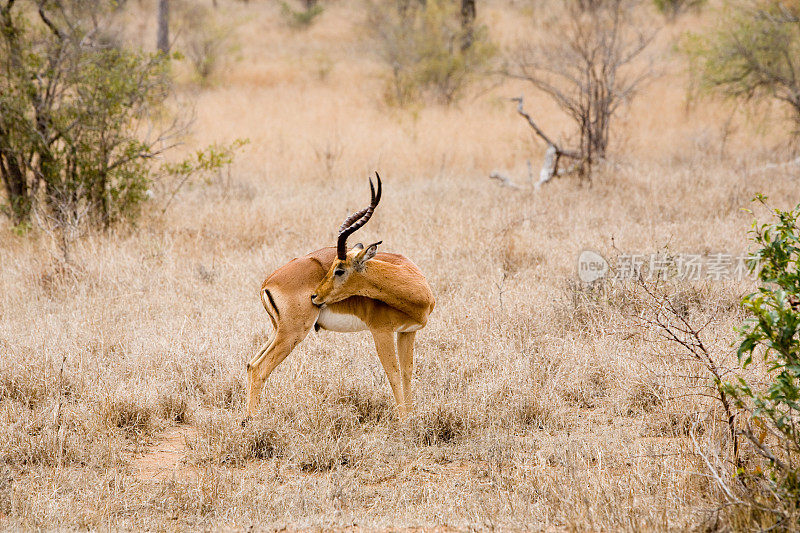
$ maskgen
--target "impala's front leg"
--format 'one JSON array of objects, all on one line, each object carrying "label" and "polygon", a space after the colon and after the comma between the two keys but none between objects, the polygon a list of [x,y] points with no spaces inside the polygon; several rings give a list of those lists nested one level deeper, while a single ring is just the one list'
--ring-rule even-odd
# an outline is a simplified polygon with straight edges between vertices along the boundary
[{"label": "impala's front leg", "polygon": [[402,380],[403,398],[406,410],[409,414],[413,409],[413,402],[411,382],[413,376],[414,360],[414,345],[416,332],[397,332],[397,347],[399,363]]},{"label": "impala's front leg", "polygon": [[393,331],[372,331],[378,356],[387,376],[389,380],[398,409],[399,417],[404,420],[406,413],[406,407],[403,398],[402,386],[398,368],[398,362],[395,347],[395,340]]}]

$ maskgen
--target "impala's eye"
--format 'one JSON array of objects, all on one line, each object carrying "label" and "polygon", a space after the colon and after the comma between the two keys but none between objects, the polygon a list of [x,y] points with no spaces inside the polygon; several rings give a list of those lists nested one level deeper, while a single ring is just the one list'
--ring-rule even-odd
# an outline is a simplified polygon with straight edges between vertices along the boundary
[{"label": "impala's eye", "polygon": [[337,269],[334,271],[334,275],[337,276],[342,276],[345,272],[345,270],[341,269]]}]

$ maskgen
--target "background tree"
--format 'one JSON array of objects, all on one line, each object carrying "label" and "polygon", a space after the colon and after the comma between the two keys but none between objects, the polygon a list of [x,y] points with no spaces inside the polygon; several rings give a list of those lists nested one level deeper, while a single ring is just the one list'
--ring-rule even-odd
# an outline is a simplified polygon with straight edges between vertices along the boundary
[{"label": "background tree", "polygon": [[694,67],[695,78],[701,89],[717,92],[736,100],[753,103],[775,101],[783,104],[793,124],[793,135],[800,135],[800,4],[796,1],[774,0],[738,0],[727,2],[717,18],[718,24],[705,34],[691,34],[685,46]]},{"label": "background tree", "polygon": [[302,29],[310,27],[315,20],[322,14],[324,10],[323,6],[319,4],[317,0],[303,0],[301,9],[295,9],[288,2],[281,0],[280,3],[281,9],[281,13],[290,26],[296,29]]},{"label": "background tree", "polygon": [[157,39],[157,47],[159,51],[165,54],[169,52],[170,45],[169,42],[169,0],[159,0],[158,5],[158,16]]},{"label": "background tree", "polygon": [[[649,64],[637,68],[634,63],[651,41],[653,35],[637,17],[640,2],[633,0],[569,0],[565,8],[556,19],[544,22],[552,27],[547,40],[523,45],[512,54],[505,72],[508,76],[524,80],[550,97],[572,120],[577,128],[578,144],[574,149],[562,148],[546,135],[522,109],[521,102],[519,108],[536,132],[548,145],[554,164],[548,171],[550,178],[558,172],[558,158],[567,157],[577,160],[575,167],[583,176],[589,176],[594,165],[606,156],[613,117],[622,104],[626,103],[650,73]],[[556,39],[552,38],[553,33],[560,36]]]},{"label": "background tree", "polygon": [[462,50],[469,48],[472,44],[474,37],[474,23],[477,15],[476,10],[476,5],[475,0],[461,0],[461,19],[463,35],[462,42]]}]

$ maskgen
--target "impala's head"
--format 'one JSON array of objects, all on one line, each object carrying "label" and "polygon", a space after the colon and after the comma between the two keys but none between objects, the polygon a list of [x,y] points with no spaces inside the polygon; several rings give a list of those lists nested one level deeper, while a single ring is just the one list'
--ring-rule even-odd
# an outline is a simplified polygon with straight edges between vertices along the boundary
[{"label": "impala's head", "polygon": [[337,245],[337,257],[329,270],[312,295],[311,299],[313,304],[320,307],[326,304],[336,302],[352,296],[358,291],[360,275],[366,267],[366,263],[375,256],[380,241],[365,247],[359,243],[348,252],[346,242],[348,237],[365,224],[371,217],[380,200],[382,191],[381,179],[376,171],[377,185],[377,191],[370,178],[371,201],[369,206],[349,216],[340,227]]}]

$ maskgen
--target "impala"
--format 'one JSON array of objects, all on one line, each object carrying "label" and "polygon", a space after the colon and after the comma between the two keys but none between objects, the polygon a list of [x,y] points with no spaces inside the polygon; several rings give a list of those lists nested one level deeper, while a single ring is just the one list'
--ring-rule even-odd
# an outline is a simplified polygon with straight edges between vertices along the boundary
[{"label": "impala", "polygon": [[377,191],[370,178],[371,201],[369,206],[350,215],[340,227],[336,247],[324,248],[294,259],[268,276],[262,285],[260,295],[273,327],[272,336],[247,365],[248,387],[246,414],[243,424],[256,413],[264,383],[270,374],[307,335],[312,328],[342,332],[371,331],[378,356],[388,378],[401,419],[412,409],[411,379],[413,372],[413,352],[416,331],[424,327],[435,304],[434,296],[423,274],[413,262],[399,254],[376,252],[380,241],[365,247],[359,243],[348,251],[347,238],[368,222],[381,198],[382,186],[380,177],[376,171]]}]

